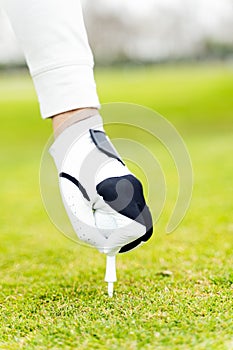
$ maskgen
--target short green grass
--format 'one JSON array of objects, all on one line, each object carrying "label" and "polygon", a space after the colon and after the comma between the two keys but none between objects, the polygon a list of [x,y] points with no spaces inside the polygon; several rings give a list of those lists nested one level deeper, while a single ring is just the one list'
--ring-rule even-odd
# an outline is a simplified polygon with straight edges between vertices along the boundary
[{"label": "short green grass", "polygon": [[163,349],[228,350],[233,349],[233,219],[233,165],[232,160],[233,138],[232,122],[233,104],[233,70],[231,65],[206,65],[110,69],[97,70],[96,78],[102,102],[125,101],[141,104],[154,108],[168,118],[180,131],[189,149],[193,164],[195,179],[192,203],[185,219],[176,231],[169,236],[164,233],[169,211],[169,204],[155,226],[155,236],[144,247],[118,257],[118,280],[114,297],[108,299],[104,280],[105,257],[93,250],[77,245],[60,234],[50,222],[42,206],[38,181],[39,163],[43,147],[51,131],[50,121],[41,121],[31,81],[27,75],[2,75],[0,81],[1,146],[0,159],[1,206],[0,225],[1,230],[0,257],[0,349],[119,349],[132,350],[136,349],[155,350]]}]

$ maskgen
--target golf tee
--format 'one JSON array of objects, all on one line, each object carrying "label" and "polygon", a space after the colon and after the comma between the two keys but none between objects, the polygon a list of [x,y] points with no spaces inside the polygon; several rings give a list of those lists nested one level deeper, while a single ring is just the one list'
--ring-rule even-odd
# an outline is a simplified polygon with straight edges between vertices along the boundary
[{"label": "golf tee", "polygon": [[116,256],[108,256],[107,254],[106,261],[106,269],[105,280],[108,284],[108,293],[109,297],[111,297],[113,296],[114,284],[117,280],[116,273]]}]

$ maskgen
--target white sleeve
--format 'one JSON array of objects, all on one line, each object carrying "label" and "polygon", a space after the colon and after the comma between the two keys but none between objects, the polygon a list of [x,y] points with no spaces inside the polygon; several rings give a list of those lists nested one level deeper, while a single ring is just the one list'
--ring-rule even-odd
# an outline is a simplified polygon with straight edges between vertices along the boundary
[{"label": "white sleeve", "polygon": [[42,117],[45,118],[70,110],[83,107],[99,107],[99,104],[93,72],[93,56],[90,48],[84,23],[80,0],[1,0],[22,48],[36,89],[41,110]]}]

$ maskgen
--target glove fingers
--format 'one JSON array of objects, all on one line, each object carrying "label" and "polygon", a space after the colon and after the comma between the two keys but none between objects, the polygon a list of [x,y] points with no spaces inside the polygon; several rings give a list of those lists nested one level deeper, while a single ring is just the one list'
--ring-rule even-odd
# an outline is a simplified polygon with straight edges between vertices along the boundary
[{"label": "glove fingers", "polygon": [[106,253],[111,254],[119,252],[122,247],[127,244],[140,238],[145,232],[145,226],[122,215],[113,210],[106,204],[105,211],[101,210],[96,210],[94,214],[96,225],[99,229],[104,237],[107,239],[106,244]]},{"label": "glove fingers", "polygon": [[133,249],[134,249],[148,240],[152,236],[153,230],[153,224],[151,214],[149,209],[147,205],[146,204],[141,212],[141,214],[145,224],[144,229],[144,234],[140,237],[133,241],[123,246],[119,252],[122,253],[129,251]]},{"label": "glove fingers", "polygon": [[86,243],[95,247],[100,251],[104,251],[106,244],[106,238],[102,234],[100,230],[96,227],[95,220],[93,215],[93,211],[89,203],[84,197],[82,193],[79,188],[65,178],[60,178],[60,189],[62,197],[63,202],[68,215],[74,229],[79,239]]}]

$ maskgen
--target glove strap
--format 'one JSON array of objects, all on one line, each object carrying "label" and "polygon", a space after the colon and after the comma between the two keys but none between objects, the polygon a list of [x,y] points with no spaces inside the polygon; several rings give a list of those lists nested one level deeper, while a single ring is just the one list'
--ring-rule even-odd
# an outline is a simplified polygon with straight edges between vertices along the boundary
[{"label": "glove strap", "polygon": [[109,141],[106,135],[103,131],[91,129],[89,129],[89,130],[92,140],[98,149],[105,154],[110,157],[116,159],[120,162],[125,166],[125,164],[120,157],[116,150],[113,146]]}]

